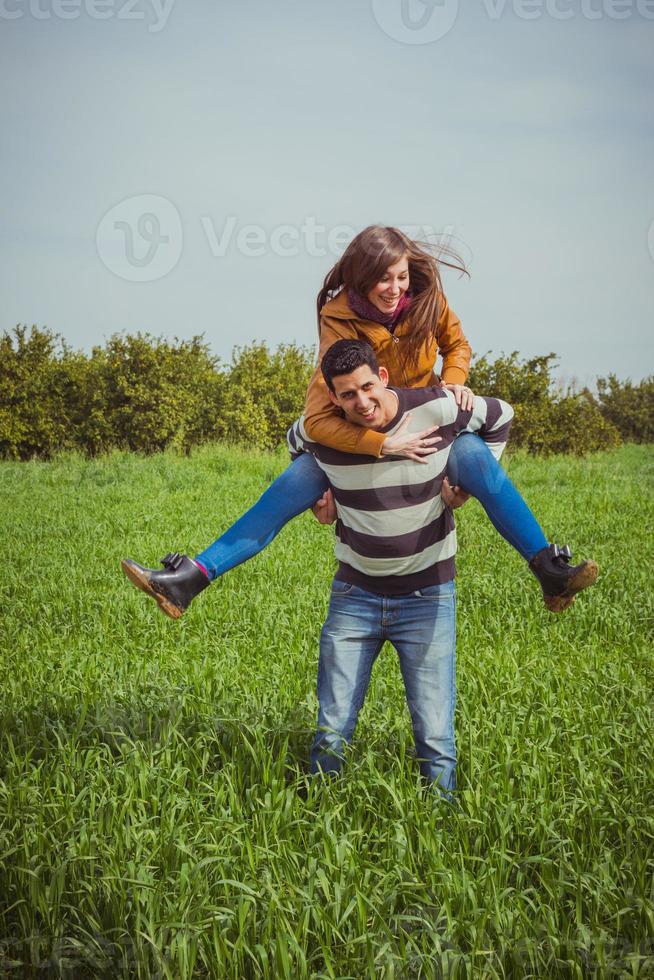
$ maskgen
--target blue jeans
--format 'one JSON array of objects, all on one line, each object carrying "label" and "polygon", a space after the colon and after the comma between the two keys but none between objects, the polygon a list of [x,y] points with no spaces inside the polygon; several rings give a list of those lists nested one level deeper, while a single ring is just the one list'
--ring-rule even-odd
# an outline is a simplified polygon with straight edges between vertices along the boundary
[{"label": "blue jeans", "polygon": [[456,693],[455,670],[455,590],[453,580],[401,596],[379,596],[347,583],[335,580],[332,585],[329,612],[321,633],[317,688],[319,704],[318,729],[311,749],[311,771],[335,774],[341,770],[344,745],[350,742],[368,689],[372,668],[385,640],[390,641],[397,651],[413,728],[416,751],[422,775],[446,794],[455,788],[456,757],[454,723]]},{"label": "blue jeans", "polygon": [[547,540],[537,520],[506,472],[498,462],[480,437],[472,433],[462,433],[454,441],[448,461],[447,474],[451,486],[457,485],[480,501],[493,525],[506,541],[527,561],[548,544]]},{"label": "blue jeans", "polygon": [[[205,550],[196,556],[212,580],[257,554],[269,544],[287,522],[313,505],[329,487],[327,479],[310,453],[303,453],[286,468],[264,493],[253,507]],[[460,486],[479,500],[496,529],[527,561],[540,549],[547,546],[547,541],[536,519],[507,475],[479,436],[465,432],[455,439],[448,458],[447,474],[451,484]]]},{"label": "blue jeans", "polygon": [[312,506],[330,486],[327,479],[311,454],[306,451],[287,466],[253,506],[220,537],[196,557],[206,570],[211,580],[249,559],[264,549],[274,538],[286,523]]}]

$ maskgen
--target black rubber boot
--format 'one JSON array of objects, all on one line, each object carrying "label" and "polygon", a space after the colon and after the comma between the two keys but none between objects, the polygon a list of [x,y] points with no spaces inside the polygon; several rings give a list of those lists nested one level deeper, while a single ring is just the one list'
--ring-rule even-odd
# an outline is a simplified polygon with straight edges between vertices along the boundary
[{"label": "black rubber boot", "polygon": [[571,553],[569,546],[559,547],[553,543],[538,552],[529,562],[529,567],[541,584],[545,604],[551,612],[561,612],[571,605],[577,593],[590,586],[596,581],[599,570],[597,563],[589,559],[577,565],[570,565]]},{"label": "black rubber boot", "polygon": [[146,568],[130,559],[123,559],[120,564],[125,574],[132,583],[148,595],[154,598],[163,612],[171,618],[179,619],[195,596],[210,585],[210,580],[194,561],[187,556],[176,553],[169,553],[162,559],[163,571]]}]

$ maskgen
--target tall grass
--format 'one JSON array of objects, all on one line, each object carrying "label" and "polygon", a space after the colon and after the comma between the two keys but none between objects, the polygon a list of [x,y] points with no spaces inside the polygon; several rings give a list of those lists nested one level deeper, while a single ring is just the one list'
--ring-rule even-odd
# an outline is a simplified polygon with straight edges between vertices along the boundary
[{"label": "tall grass", "polygon": [[600,562],[599,584],[562,616],[549,615],[523,562],[496,536],[476,502],[459,511],[458,701],[459,809],[440,804],[420,784],[397,660],[390,647],[380,657],[343,778],[332,783],[312,782],[305,772],[317,705],[314,696],[318,641],[333,570],[332,532],[305,515],[289,525],[267,551],[201,595],[179,624],[167,619],[120,575],[119,559],[126,554],[153,565],[167,550],[197,551],[230,523],[285,465],[285,458],[207,447],[189,459],[168,454],[147,458],[118,454],[91,462],[67,456],[53,462],[0,465],[0,524],[5,551],[0,578],[0,976],[177,978],[642,977],[654,975],[654,819],[652,781],[652,448],[630,446],[584,459],[510,459],[509,470],[538,514],[550,538]]}]

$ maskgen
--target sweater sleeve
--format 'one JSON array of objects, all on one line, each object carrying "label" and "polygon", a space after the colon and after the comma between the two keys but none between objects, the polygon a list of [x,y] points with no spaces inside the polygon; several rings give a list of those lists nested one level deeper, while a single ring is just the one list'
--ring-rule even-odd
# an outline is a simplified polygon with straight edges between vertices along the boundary
[{"label": "sweater sleeve", "polygon": [[475,396],[472,412],[459,410],[456,426],[459,432],[475,432],[485,441],[494,457],[499,460],[506,446],[514,413],[513,408],[507,403],[499,399],[490,397]]},{"label": "sweater sleeve", "polygon": [[315,442],[349,453],[358,453],[379,457],[387,434],[364,428],[344,419],[340,409],[330,400],[328,389],[319,366],[325,352],[339,339],[357,339],[357,331],[348,322],[334,318],[324,317],[321,321],[319,363],[312,377],[307,391],[304,416],[304,426],[308,437]]},{"label": "sweater sleeve", "polygon": [[447,299],[443,296],[443,305],[438,322],[437,340],[439,349],[443,359],[442,372],[442,381],[447,384],[465,384],[469,371],[471,355],[471,347],[462,330],[460,320],[450,307]]}]

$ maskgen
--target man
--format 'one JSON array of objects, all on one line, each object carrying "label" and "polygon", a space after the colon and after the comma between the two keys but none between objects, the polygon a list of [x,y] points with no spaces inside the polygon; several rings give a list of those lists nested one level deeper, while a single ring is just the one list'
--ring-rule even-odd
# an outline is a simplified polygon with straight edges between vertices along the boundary
[{"label": "man", "polygon": [[318,673],[319,722],[311,753],[312,772],[336,773],[341,769],[344,745],[350,741],[367,691],[374,662],[387,639],[398,652],[422,775],[447,795],[455,788],[455,570],[456,534],[451,510],[442,502],[441,492],[449,451],[454,438],[464,430],[478,433],[497,459],[503,452],[514,411],[500,399],[475,397],[472,410],[460,409],[451,393],[442,388],[389,389],[387,369],[378,365],[372,347],[358,340],[345,340],[335,343],[324,356],[321,367],[333,402],[341,408],[348,421],[393,435],[405,431],[423,431],[438,425],[438,435],[424,442],[434,448],[420,466],[405,458],[386,456],[378,458],[341,452],[308,441],[301,418],[288,433],[290,452],[311,451],[331,482],[337,515],[335,550],[339,565],[332,587],[328,616],[321,633]]}]

